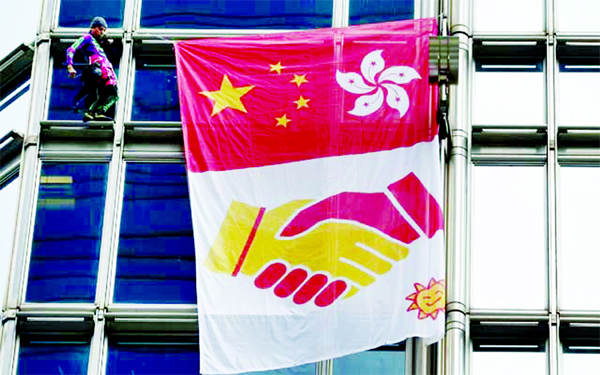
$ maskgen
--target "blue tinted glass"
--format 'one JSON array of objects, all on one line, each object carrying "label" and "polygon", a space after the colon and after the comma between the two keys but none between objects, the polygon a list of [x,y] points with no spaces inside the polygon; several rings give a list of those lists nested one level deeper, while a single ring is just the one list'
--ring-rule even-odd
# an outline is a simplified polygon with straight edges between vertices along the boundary
[{"label": "blue tinted glass", "polygon": [[180,121],[180,113],[179,100],[177,88],[176,70],[174,60],[165,62],[167,64],[151,65],[144,59],[138,57],[135,78],[132,114],[132,120],[143,121]]},{"label": "blue tinted glass", "polygon": [[116,302],[151,303],[196,303],[195,260],[191,214],[185,165],[181,164],[144,164],[128,163],[126,169],[124,199],[122,211],[114,300]]},{"label": "blue tinted glass", "polygon": [[94,302],[99,258],[108,168],[108,164],[75,164],[43,163],[40,181],[26,300],[30,302]]},{"label": "blue tinted glass", "polygon": [[316,366],[313,362],[309,364],[307,364],[290,368],[266,371],[262,371],[239,374],[240,375],[316,375]]},{"label": "blue tinted glass", "polygon": [[331,27],[333,0],[264,0],[258,1],[236,0],[142,0],[141,27],[223,29],[309,29],[327,27]]},{"label": "blue tinted glass", "polygon": [[45,343],[25,342],[21,341],[19,352],[17,372],[18,375],[78,375],[87,374],[89,353],[89,344],[84,343],[78,344],[71,343],[67,344],[58,342],[54,343]]},{"label": "blue tinted glass", "polygon": [[389,21],[413,19],[414,17],[414,0],[350,0],[350,25],[384,22]]},{"label": "blue tinted glass", "polygon": [[116,344],[109,346],[107,370],[107,375],[120,375],[124,374],[147,375],[199,375],[199,349],[198,344],[190,345],[162,345],[154,344],[140,345]]},{"label": "blue tinted glass", "polygon": [[103,17],[107,22],[109,28],[121,28],[123,24],[123,17],[125,0],[61,0],[60,4],[59,27],[81,27],[88,28],[93,18],[97,16]]},{"label": "blue tinted glass", "polygon": [[[83,111],[86,106],[86,98],[78,100],[77,96],[83,86],[80,80],[82,69],[86,64],[85,60],[81,59],[80,53],[75,54],[74,67],[77,71],[77,75],[75,79],[69,78],[66,70],[64,54],[54,59],[54,66],[52,76],[48,116],[48,120],[82,120]],[[113,106],[110,111],[109,116],[113,117],[115,106]],[[119,69],[118,65],[113,63],[117,76]]]},{"label": "blue tinted glass", "polygon": [[379,375],[383,374],[390,375],[401,375],[405,374],[405,351],[366,351],[335,359],[333,365],[334,375]]}]

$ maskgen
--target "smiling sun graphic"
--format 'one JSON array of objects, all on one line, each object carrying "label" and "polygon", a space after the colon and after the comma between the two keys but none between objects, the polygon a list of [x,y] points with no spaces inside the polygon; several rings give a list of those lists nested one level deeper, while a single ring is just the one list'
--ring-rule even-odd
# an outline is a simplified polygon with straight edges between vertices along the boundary
[{"label": "smiling sun graphic", "polygon": [[427,287],[415,282],[414,286],[417,292],[410,295],[405,299],[413,302],[410,306],[407,311],[415,310],[419,310],[418,319],[425,319],[429,317],[436,319],[440,311],[445,312],[445,284],[444,280],[437,281],[432,277]]}]

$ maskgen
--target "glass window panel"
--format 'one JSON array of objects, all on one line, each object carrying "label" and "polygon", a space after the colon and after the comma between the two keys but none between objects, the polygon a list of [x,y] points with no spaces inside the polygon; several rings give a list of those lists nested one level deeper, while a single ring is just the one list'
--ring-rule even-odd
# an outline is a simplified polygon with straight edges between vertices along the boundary
[{"label": "glass window panel", "polygon": [[124,198],[122,212],[114,298],[114,302],[145,303],[196,303],[195,258],[190,204],[185,165],[181,164],[152,164],[128,163],[126,168]]},{"label": "glass window panel", "polygon": [[508,374],[515,375],[543,375],[547,374],[546,367],[546,354],[538,352],[483,352],[475,351],[472,357],[472,375],[504,375]]},{"label": "glass window panel", "polygon": [[29,115],[29,106],[31,97],[30,82],[29,80],[28,82],[19,87],[10,98],[0,102],[0,138],[12,130],[14,130],[22,134],[25,134],[27,130],[27,123]]},{"label": "glass window panel", "polygon": [[125,0],[107,0],[95,1],[73,0],[60,0],[59,27],[70,27],[89,28],[92,19],[97,16],[102,16],[107,22],[109,28],[121,28],[123,25],[123,17]]},{"label": "glass window panel", "polygon": [[545,114],[544,74],[540,72],[478,72],[475,75],[474,90],[473,123],[477,125],[546,125]]},{"label": "glass window panel", "polygon": [[132,120],[143,121],[180,121],[180,112],[176,72],[174,57],[166,59],[165,64],[158,64],[156,60],[152,63],[143,58],[136,58],[136,67],[133,100]]},{"label": "glass window panel", "polygon": [[263,371],[251,372],[237,375],[316,375],[316,365],[313,363],[303,365],[289,368],[288,368],[267,371]]},{"label": "glass window panel", "polygon": [[600,348],[595,347],[593,348],[586,348],[582,350],[578,350],[576,349],[563,354],[563,370],[562,375],[572,375],[591,374],[590,369],[600,369]]},{"label": "glass window panel", "polygon": [[83,342],[79,343],[43,342],[28,342],[21,340],[18,359],[17,372],[18,375],[65,375],[86,374],[88,369],[89,349],[89,344]]},{"label": "glass window panel", "polygon": [[600,310],[600,298],[590,298],[590,286],[595,285],[598,277],[598,266],[600,262],[600,240],[598,236],[600,225],[600,197],[598,193],[600,185],[600,167],[560,167],[559,215],[560,235],[559,249],[560,261],[559,265],[560,273],[560,309],[585,310]]},{"label": "glass window panel", "polygon": [[350,25],[384,22],[389,21],[410,19],[414,18],[414,0],[398,0],[394,1],[384,0],[350,0]]},{"label": "glass window panel", "polygon": [[[66,72],[65,59],[64,55],[54,58],[48,116],[48,120],[82,120],[83,111],[85,108],[85,98],[76,101],[76,96],[82,88],[82,83],[80,80],[82,69],[87,63],[80,52],[75,54],[74,66],[77,72],[76,79],[71,79]],[[108,115],[114,118],[114,111],[119,102],[108,111]],[[118,76],[119,69],[118,65],[113,61],[115,72]]]},{"label": "glass window panel", "polygon": [[2,202],[2,211],[0,214],[0,259],[3,259],[0,265],[0,309],[2,309],[7,285],[14,233],[16,221],[19,197],[20,178],[18,177],[3,188],[0,186],[0,202]]},{"label": "glass window panel", "polygon": [[401,375],[405,374],[405,351],[385,351],[368,351],[354,354],[335,359],[333,365],[334,375],[378,375],[382,374],[391,375]]},{"label": "glass window panel", "polygon": [[33,240],[26,300],[30,302],[94,302],[95,294],[107,182],[108,164],[86,164],[45,163],[42,165]]},{"label": "glass window panel", "polygon": [[188,29],[192,28],[199,29],[309,29],[325,27],[332,27],[333,0],[273,0],[251,1],[227,0],[214,1],[198,0],[142,0],[141,27],[151,27]]},{"label": "glass window panel", "polygon": [[165,345],[159,344],[136,344],[116,343],[109,346],[108,352],[107,375],[120,375],[124,374],[147,375],[199,375],[199,349],[198,344]]},{"label": "glass window panel", "polygon": [[559,125],[578,126],[576,125],[591,126],[600,126],[600,119],[597,114],[598,96],[598,87],[600,87],[600,72],[569,71],[559,73],[559,88],[558,92],[559,106],[558,112],[559,116]]},{"label": "glass window panel", "polygon": [[544,30],[544,25],[545,9],[543,0],[505,0],[501,1],[493,0],[474,0],[474,30],[481,33],[508,32],[540,32]]},{"label": "glass window panel", "polygon": [[472,264],[472,307],[481,308],[542,309],[547,306],[547,265],[545,235],[545,200],[544,167],[474,167],[472,177],[473,202],[471,254]]},{"label": "glass window panel", "polygon": [[556,4],[555,12],[557,20],[557,29],[561,32],[600,32],[600,22],[598,22],[598,14],[600,14],[600,2],[596,0],[557,0],[555,4]]}]

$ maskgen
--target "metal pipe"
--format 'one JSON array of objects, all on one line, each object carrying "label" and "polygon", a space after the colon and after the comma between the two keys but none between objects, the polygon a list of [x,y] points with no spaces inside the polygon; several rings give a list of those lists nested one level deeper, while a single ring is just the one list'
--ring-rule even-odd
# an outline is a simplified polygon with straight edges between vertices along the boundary
[{"label": "metal pipe", "polygon": [[450,99],[449,114],[451,145],[448,172],[449,182],[448,186],[447,235],[447,305],[445,351],[445,370],[447,375],[465,375],[467,293],[466,284],[466,274],[468,234],[467,228],[468,218],[468,173],[470,140],[469,91],[470,41],[471,31],[470,27],[469,0],[453,0],[451,6],[451,16],[450,31],[451,35],[459,38],[458,60],[460,79],[457,85],[450,86],[449,101]]}]

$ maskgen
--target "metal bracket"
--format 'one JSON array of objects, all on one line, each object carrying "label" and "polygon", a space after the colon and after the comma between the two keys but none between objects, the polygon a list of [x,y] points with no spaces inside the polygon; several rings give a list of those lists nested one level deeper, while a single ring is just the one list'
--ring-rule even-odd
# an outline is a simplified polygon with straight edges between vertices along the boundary
[{"label": "metal bracket", "polygon": [[17,316],[17,310],[13,309],[9,309],[9,310],[3,312],[2,315],[2,321],[1,319],[2,325],[4,325],[6,321],[11,320],[16,320]]},{"label": "metal bracket", "polygon": [[458,82],[459,38],[457,37],[439,36],[430,36],[429,78],[430,82],[444,83],[449,84],[455,84]]},{"label": "metal bracket", "polygon": [[32,136],[27,136],[25,139],[24,145],[24,149],[26,149],[31,146],[37,146],[39,141],[39,137],[36,135],[30,135]]}]

